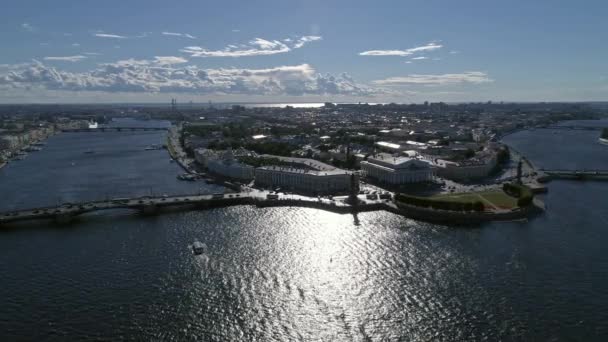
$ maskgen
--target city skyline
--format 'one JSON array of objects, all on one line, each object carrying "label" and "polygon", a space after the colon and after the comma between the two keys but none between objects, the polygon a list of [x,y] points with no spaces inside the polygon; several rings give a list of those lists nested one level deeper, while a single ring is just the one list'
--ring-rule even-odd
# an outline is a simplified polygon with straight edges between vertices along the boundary
[{"label": "city skyline", "polygon": [[0,103],[165,102],[174,97],[182,102],[319,102],[328,101],[343,102],[504,101],[595,101],[607,99],[608,77],[602,62],[608,55],[608,49],[597,44],[608,32],[601,16],[607,5],[598,1],[588,2],[583,6],[567,2],[543,2],[532,4],[520,1],[499,5],[476,1],[453,3],[410,1],[406,2],[386,1],[376,5],[358,1],[324,3],[320,1],[292,2],[265,1],[263,5],[234,2],[208,4],[194,1],[173,5],[157,1],[121,3],[111,1],[96,5],[61,0],[57,3],[17,4],[2,13],[0,41],[4,42],[5,52],[0,58]]}]

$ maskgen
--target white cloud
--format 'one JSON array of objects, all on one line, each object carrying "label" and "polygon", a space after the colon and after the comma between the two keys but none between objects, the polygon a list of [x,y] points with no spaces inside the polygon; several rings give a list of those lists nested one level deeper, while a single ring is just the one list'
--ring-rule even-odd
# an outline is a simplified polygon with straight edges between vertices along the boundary
[{"label": "white cloud", "polygon": [[372,50],[361,52],[360,51],[359,55],[366,56],[409,56],[419,52],[434,51],[442,48],[443,46],[439,44],[434,42],[427,43],[429,44],[404,50]]},{"label": "white cloud", "polygon": [[303,36],[298,39],[297,40],[293,47],[294,48],[300,48],[304,46],[306,44],[310,42],[321,40],[322,40],[322,37],[320,36]]},{"label": "white cloud", "polygon": [[185,33],[167,32],[165,31],[161,33],[162,35],[171,36],[186,37],[184,38],[196,39],[196,37],[192,35]]},{"label": "white cloud", "polygon": [[232,29],[232,32],[240,32],[240,30],[238,29]]},{"label": "white cloud", "polygon": [[239,57],[256,56],[280,54],[289,52],[293,49],[300,48],[311,42],[320,40],[323,38],[319,36],[303,36],[293,40],[285,40],[281,41],[277,40],[268,40],[260,38],[256,38],[248,42],[248,44],[242,44],[238,46],[230,44],[221,50],[210,50],[197,46],[189,46],[182,49],[180,51],[188,54],[192,57]]},{"label": "white cloud", "polygon": [[369,96],[386,93],[384,90],[372,88],[358,84],[347,74],[336,76],[319,74],[308,64],[275,67],[262,69],[244,69],[234,68],[204,69],[190,65],[179,67],[170,67],[158,58],[154,60],[126,60],[101,65],[96,69],[86,72],[70,72],[47,66],[37,61],[28,64],[10,66],[4,73],[0,70],[0,89],[34,89],[52,91],[82,91],[124,93],[170,93],[181,92],[193,94],[246,95],[287,95],[292,96],[329,94],[334,95]]},{"label": "white cloud", "polygon": [[21,24],[21,28],[26,31],[31,32],[33,32],[37,29],[30,24],[26,22]]},{"label": "white cloud", "polygon": [[489,78],[487,74],[479,71],[474,71],[470,72],[455,74],[423,75],[415,74],[402,77],[392,77],[380,80],[373,81],[372,83],[379,85],[390,85],[396,86],[403,85],[450,85],[466,83],[477,84],[492,82],[493,80]]},{"label": "white cloud", "polygon": [[92,52],[85,52],[82,54],[90,56],[96,56],[101,55],[100,53]]},{"label": "white cloud", "polygon": [[161,65],[166,65],[179,64],[186,63],[189,61],[186,59],[181,57],[173,56],[155,56],[155,58],[154,62]]},{"label": "white cloud", "polygon": [[88,57],[81,55],[77,55],[73,56],[60,56],[54,57],[56,56],[50,57],[44,57],[43,59],[47,61],[56,61],[73,62],[77,62],[85,59]]},{"label": "white cloud", "polygon": [[450,54],[458,54],[461,52],[454,50],[453,50],[448,53]]},{"label": "white cloud", "polygon": [[81,45],[78,43],[72,43],[71,45],[74,47],[78,47]]},{"label": "white cloud", "polygon": [[420,57],[416,57],[410,58],[413,60],[425,60],[429,58],[424,56],[418,56]]},{"label": "white cloud", "polygon": [[95,33],[94,36],[102,38],[122,39],[128,39],[126,38],[128,37],[119,35],[111,34],[99,33]]}]

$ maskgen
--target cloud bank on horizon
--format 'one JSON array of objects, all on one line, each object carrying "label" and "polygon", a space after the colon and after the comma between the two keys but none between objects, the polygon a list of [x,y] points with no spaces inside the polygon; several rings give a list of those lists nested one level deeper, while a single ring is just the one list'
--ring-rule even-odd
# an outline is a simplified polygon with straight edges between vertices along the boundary
[{"label": "cloud bank on horizon", "polygon": [[344,72],[338,76],[317,73],[310,65],[305,64],[258,69],[224,68],[216,69],[203,69],[193,65],[176,67],[172,65],[186,63],[184,58],[172,56],[158,56],[151,60],[138,60],[132,59],[103,64],[94,70],[85,72],[69,72],[46,65],[39,61],[11,66],[4,66],[7,72],[0,74],[0,89],[37,89],[73,91],[101,91],[111,93],[121,92],[134,93],[146,92],[151,93],[228,94],[261,95],[287,95],[291,96],[312,95],[337,95],[370,96],[391,92],[378,88],[374,88],[359,84]]}]

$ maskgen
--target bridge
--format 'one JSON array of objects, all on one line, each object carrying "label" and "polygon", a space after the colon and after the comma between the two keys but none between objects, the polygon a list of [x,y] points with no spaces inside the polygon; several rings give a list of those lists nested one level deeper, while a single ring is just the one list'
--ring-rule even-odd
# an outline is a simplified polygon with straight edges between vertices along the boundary
[{"label": "bridge", "polygon": [[170,129],[167,127],[101,127],[97,128],[84,128],[64,129],[60,131],[68,133],[81,132],[110,132],[133,131],[166,131]]},{"label": "bridge", "polygon": [[564,130],[581,130],[596,131],[600,131],[605,127],[592,127],[586,126],[566,125],[550,125],[552,126],[538,127],[538,129]]},{"label": "bridge", "polygon": [[115,209],[132,209],[138,211],[143,214],[148,215],[157,213],[160,208],[181,206],[186,205],[211,206],[217,204],[224,206],[229,205],[235,205],[248,202],[251,198],[248,194],[235,193],[237,194],[195,195],[153,197],[149,196],[130,198],[119,198],[108,200],[94,201],[78,203],[67,203],[57,206],[45,207],[22,210],[11,211],[0,213],[0,224],[21,221],[41,219],[53,219],[59,223],[66,223],[71,221],[75,217],[84,213]]},{"label": "bridge", "polygon": [[153,215],[159,213],[164,208],[190,207],[196,209],[202,209],[240,205],[255,205],[260,207],[279,206],[296,206],[322,209],[342,214],[365,211],[382,210],[386,205],[382,200],[370,201],[353,206],[344,202],[337,201],[321,198],[296,195],[283,195],[279,198],[267,199],[268,192],[262,191],[252,191],[248,192],[204,195],[149,196],[129,198],[118,198],[106,200],[77,203],[65,203],[61,205],[13,211],[0,212],[0,225],[13,222],[47,219],[51,219],[58,223],[69,223],[76,217],[85,213],[108,210],[121,209],[129,209],[134,210],[144,215]]},{"label": "bridge", "polygon": [[589,170],[585,169],[577,170],[562,170],[558,169],[554,170],[539,169],[550,179],[554,179],[558,178],[565,179],[588,180],[608,180],[608,170]]},{"label": "bridge", "polygon": [[258,207],[299,207],[319,209],[341,214],[353,214],[357,223],[357,213],[383,210],[414,219],[452,224],[465,224],[480,223],[490,221],[508,221],[522,219],[538,212],[536,205],[516,210],[506,210],[491,212],[474,213],[439,210],[394,203],[387,199],[368,200],[362,194],[354,204],[349,203],[348,196],[337,196],[331,199],[287,194],[270,196],[266,191],[251,190],[247,192],[205,195],[166,196],[156,197],[149,196],[130,198],[118,198],[107,200],[76,203],[65,203],[61,205],[39,208],[0,212],[0,225],[23,221],[49,219],[61,224],[69,223],[78,216],[86,213],[106,210],[125,209],[135,210],[143,215],[154,215],[161,212],[163,208],[179,208],[199,210],[240,205],[254,205]]}]

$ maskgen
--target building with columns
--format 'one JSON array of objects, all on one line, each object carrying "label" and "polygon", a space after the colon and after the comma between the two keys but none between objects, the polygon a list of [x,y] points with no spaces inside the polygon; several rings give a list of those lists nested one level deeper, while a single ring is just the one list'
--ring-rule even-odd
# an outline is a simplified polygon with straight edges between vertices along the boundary
[{"label": "building with columns", "polygon": [[374,179],[382,183],[396,185],[429,181],[433,180],[436,168],[428,161],[418,157],[402,156],[395,156],[385,153],[381,153],[369,157],[366,161],[361,161],[361,168],[362,174],[366,177]]}]

